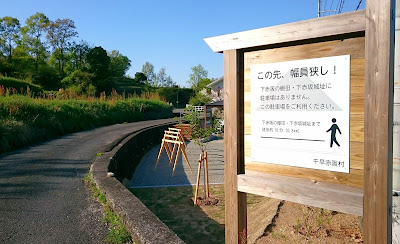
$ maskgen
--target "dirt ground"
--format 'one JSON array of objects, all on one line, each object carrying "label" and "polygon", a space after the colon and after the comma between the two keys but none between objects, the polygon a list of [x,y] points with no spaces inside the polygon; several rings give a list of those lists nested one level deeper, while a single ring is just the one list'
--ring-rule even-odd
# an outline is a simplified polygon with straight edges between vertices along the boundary
[{"label": "dirt ground", "polygon": [[265,234],[256,241],[257,244],[274,243],[278,244],[285,243],[333,243],[337,244],[352,243],[362,243],[362,235],[359,226],[359,219],[357,216],[336,212],[289,202],[282,201],[277,214],[271,224],[264,233]]}]

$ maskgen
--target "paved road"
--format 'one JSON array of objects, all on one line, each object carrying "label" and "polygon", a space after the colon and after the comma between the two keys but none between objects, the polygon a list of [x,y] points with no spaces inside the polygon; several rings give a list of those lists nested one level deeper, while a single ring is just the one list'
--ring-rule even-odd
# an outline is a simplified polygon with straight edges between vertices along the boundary
[{"label": "paved road", "polygon": [[0,243],[102,243],[107,232],[107,228],[103,222],[99,205],[92,200],[88,191],[85,187],[83,180],[89,169],[90,163],[95,157],[96,153],[105,151],[114,145],[124,137],[138,130],[151,125],[173,121],[173,119],[148,121],[110,126],[73,134],[35,146],[14,152],[0,158]]}]

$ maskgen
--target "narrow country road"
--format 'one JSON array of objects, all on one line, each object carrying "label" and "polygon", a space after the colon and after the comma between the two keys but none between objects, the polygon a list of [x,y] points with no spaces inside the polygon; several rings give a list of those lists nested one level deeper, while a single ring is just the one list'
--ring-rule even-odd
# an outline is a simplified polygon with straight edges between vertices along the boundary
[{"label": "narrow country road", "polygon": [[88,172],[91,162],[99,152],[103,152],[109,149],[123,138],[132,133],[146,127],[158,124],[170,123],[174,119],[146,121],[127,124],[121,124],[99,128],[89,131],[81,132],[65,136],[39,145],[16,151],[7,155],[0,157],[0,243],[103,243],[105,236],[108,232],[107,227],[102,221],[101,208],[90,196],[90,192],[85,186],[83,179]]}]

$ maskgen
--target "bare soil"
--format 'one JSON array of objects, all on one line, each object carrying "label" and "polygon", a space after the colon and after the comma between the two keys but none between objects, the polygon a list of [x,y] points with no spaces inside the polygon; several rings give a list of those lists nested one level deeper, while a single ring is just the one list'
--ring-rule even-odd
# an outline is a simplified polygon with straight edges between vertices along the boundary
[{"label": "bare soil", "polygon": [[[197,197],[197,206],[212,205],[216,206],[219,202],[219,199],[209,196],[211,197],[209,197],[205,199],[202,197]],[[194,201],[194,196],[192,199],[193,203]]]},{"label": "bare soil", "polygon": [[352,243],[363,243],[362,234],[359,226],[359,218],[356,216],[323,209],[319,208],[311,207],[299,204],[283,201],[279,209],[277,214],[262,236],[255,242],[258,244],[271,243],[275,243],[279,244],[284,243],[335,243],[339,244]]}]

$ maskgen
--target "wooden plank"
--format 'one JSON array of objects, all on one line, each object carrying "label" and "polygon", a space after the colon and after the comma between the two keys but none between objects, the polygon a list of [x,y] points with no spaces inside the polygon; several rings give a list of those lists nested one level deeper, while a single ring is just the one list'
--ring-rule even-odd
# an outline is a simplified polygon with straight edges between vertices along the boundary
[{"label": "wooden plank", "polygon": [[365,56],[366,62],[365,81],[365,97],[367,98],[365,102],[365,167],[364,182],[364,212],[363,239],[365,243],[391,243],[392,227],[391,201],[392,181],[392,150],[393,144],[392,140],[393,128],[393,96],[394,30],[395,4],[394,0],[387,0],[373,1],[369,0],[366,5],[366,52]]},{"label": "wooden plank", "polygon": [[283,43],[310,39],[322,37],[326,37],[350,33],[361,32],[365,30],[365,10],[330,16],[302,21],[286,24],[264,28],[230,34],[203,39],[214,52],[221,52],[226,50],[241,49],[264,46],[266,45]]},{"label": "wooden plank", "polygon": [[246,170],[246,174],[238,175],[238,190],[244,192],[251,193],[264,196],[318,207],[346,213],[362,216],[363,212],[363,191],[362,189],[312,180],[308,180],[289,177],[269,174]]},{"label": "wooden plank", "polygon": [[336,184],[340,184],[344,186],[349,186],[361,189],[363,188],[363,169],[350,169],[350,174],[343,173],[330,171],[324,171],[312,169],[292,167],[290,166],[279,165],[263,163],[253,162],[246,162],[246,170],[250,170],[278,175],[286,176],[305,179],[314,180],[321,182],[324,182]]},{"label": "wooden plank", "polygon": [[364,142],[364,115],[362,114],[351,114],[350,117],[350,141],[355,142]]},{"label": "wooden plank", "polygon": [[246,243],[247,233],[247,227],[246,218],[247,214],[246,201],[246,194],[238,193],[237,188],[237,175],[244,172],[244,132],[243,85],[243,63],[244,61],[243,52],[235,50],[224,51],[224,111],[225,123],[224,127],[225,133],[224,145],[225,165],[225,237],[226,243]]},{"label": "wooden plank", "polygon": [[[245,70],[249,69],[251,64],[273,63],[287,61],[316,58],[351,54],[351,63],[354,60],[364,59],[365,54],[363,50],[365,43],[365,37],[353,37],[339,40],[326,41],[292,46],[288,46],[270,49],[267,49],[245,53]],[[357,61],[351,64],[357,69],[362,68]],[[361,73],[361,77],[363,77],[364,73]]]}]

